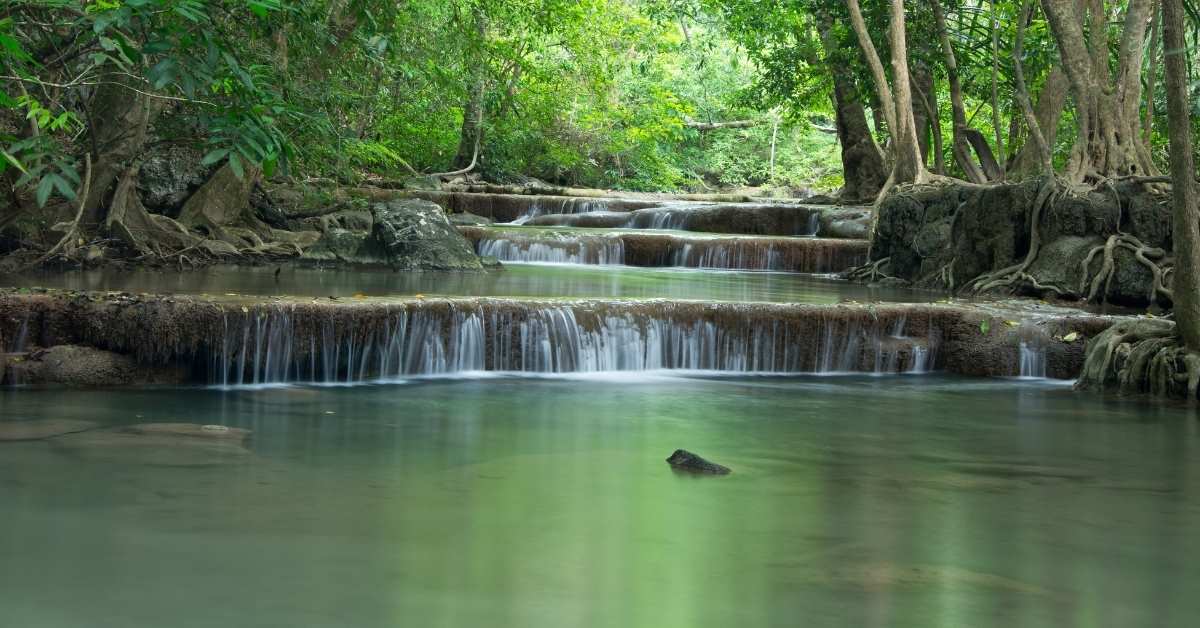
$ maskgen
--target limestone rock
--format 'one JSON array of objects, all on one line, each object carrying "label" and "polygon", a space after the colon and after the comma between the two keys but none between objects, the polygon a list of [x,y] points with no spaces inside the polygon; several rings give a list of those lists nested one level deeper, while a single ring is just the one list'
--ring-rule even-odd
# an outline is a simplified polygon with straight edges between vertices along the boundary
[{"label": "limestone rock", "polygon": [[440,208],[430,201],[411,199],[375,203],[371,208],[371,226],[369,231],[358,229],[330,228],[317,243],[304,252],[303,259],[322,261],[336,261],[355,264],[384,266],[399,270],[480,270],[482,266],[471,245],[450,223]]},{"label": "limestone rock", "polygon": [[143,158],[137,179],[137,189],[143,204],[154,213],[173,215],[177,213],[184,203],[209,177],[214,167],[201,164],[203,153],[193,148],[172,144],[160,144]]}]

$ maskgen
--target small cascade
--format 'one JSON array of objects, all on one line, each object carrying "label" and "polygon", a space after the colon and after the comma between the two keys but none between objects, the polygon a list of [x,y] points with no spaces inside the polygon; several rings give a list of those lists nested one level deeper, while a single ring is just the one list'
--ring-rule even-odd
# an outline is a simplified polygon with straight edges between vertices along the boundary
[{"label": "small cascade", "polygon": [[29,314],[20,317],[20,322],[11,338],[7,339],[0,332],[0,383],[7,383],[11,385],[19,385],[23,382],[19,376],[19,370],[11,373],[6,372],[8,360],[6,354],[23,354],[28,350],[29,328]]},{"label": "small cascade", "polygon": [[606,200],[580,197],[570,197],[550,199],[535,197],[533,201],[523,213],[508,224],[519,225],[524,225],[534,218],[545,215],[572,215],[603,211],[608,210],[609,204]]},{"label": "small cascade", "polygon": [[665,264],[680,267],[737,270],[750,270],[819,273],[839,272],[865,262],[867,248],[848,241],[801,238],[769,238],[730,237],[724,238],[669,239]]},{"label": "small cascade", "polygon": [[624,263],[625,254],[623,241],[619,237],[594,235],[532,234],[498,233],[480,238],[477,243],[478,255],[494,257],[503,262],[531,262],[569,264],[619,265]]},{"label": "small cascade", "polygon": [[1024,324],[1018,330],[1019,346],[1018,361],[1019,367],[1018,376],[1022,378],[1032,378],[1043,379],[1047,377],[1047,346],[1049,340],[1044,331],[1034,325]]},{"label": "small cascade", "polygon": [[807,234],[811,236],[816,237],[820,235],[820,225],[821,215],[817,212],[812,212],[809,216]]},{"label": "small cascade", "polygon": [[[645,304],[593,303],[523,305],[500,301],[397,305],[354,317],[324,316],[314,321],[311,311],[282,306],[224,314],[219,333],[207,351],[205,379],[216,385],[231,386],[295,382],[352,383],[420,376],[487,371],[526,373],[576,373],[667,369],[751,373],[915,372],[930,368],[934,338],[908,338],[904,316],[877,319],[832,315],[833,310],[819,309],[806,316],[786,318],[782,309],[772,306],[649,303]],[[920,328],[928,334],[933,327],[927,322]]]}]

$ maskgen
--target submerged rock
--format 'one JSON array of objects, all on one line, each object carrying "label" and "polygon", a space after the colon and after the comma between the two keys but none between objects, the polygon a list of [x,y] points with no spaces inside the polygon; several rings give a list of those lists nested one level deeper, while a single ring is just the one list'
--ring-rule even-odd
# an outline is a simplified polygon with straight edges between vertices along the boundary
[{"label": "submerged rock", "polygon": [[227,465],[247,461],[252,455],[251,451],[243,446],[240,441],[220,436],[214,437],[196,436],[204,427],[185,428],[176,424],[169,428],[160,423],[160,428],[145,432],[132,431],[128,428],[82,432],[53,439],[51,443],[65,452],[86,460],[105,463],[187,467]]},{"label": "submerged rock", "polygon": [[71,433],[82,432],[95,428],[98,424],[90,421],[82,420],[58,419],[41,420],[0,421],[0,442],[40,440]]},{"label": "submerged rock", "polygon": [[485,226],[494,223],[491,219],[467,212],[450,214],[449,221],[456,226]]},{"label": "submerged rock", "polygon": [[241,442],[249,438],[252,432],[242,428],[234,428],[218,425],[206,425],[187,423],[146,423],[122,427],[123,432],[135,434],[168,436],[190,438],[198,438],[216,441]]},{"label": "submerged rock", "polygon": [[704,474],[725,475],[731,473],[730,469],[721,465],[711,462],[695,454],[682,449],[678,449],[666,460],[674,469],[692,473]]},{"label": "submerged rock", "polygon": [[97,387],[148,384],[182,384],[187,378],[186,368],[179,366],[167,366],[151,367],[139,364],[132,357],[87,346],[67,345],[59,345],[25,355],[0,356],[0,360],[7,360],[7,381],[24,384],[50,384],[77,387]]}]

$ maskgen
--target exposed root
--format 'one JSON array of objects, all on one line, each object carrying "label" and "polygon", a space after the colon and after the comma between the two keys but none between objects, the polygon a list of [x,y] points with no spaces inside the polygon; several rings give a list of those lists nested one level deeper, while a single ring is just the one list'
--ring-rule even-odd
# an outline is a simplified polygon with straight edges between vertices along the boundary
[{"label": "exposed root", "polygon": [[[1148,296],[1150,302],[1156,301],[1160,296],[1169,301],[1173,301],[1173,295],[1168,286],[1167,277],[1173,270],[1162,249],[1147,246],[1134,236],[1124,233],[1118,233],[1109,237],[1105,244],[1093,248],[1083,260],[1079,293],[1084,294],[1087,301],[1105,300],[1111,289],[1111,284],[1116,272],[1115,252],[1119,249],[1129,250],[1138,262],[1144,266],[1152,273],[1153,279]],[[1100,268],[1093,277],[1091,274],[1091,266],[1097,255],[1102,255]],[[1154,260],[1163,260],[1163,265],[1159,264]]]},{"label": "exposed root", "polygon": [[986,292],[1002,288],[1015,289],[1017,285],[1023,283],[1042,291],[1050,290],[1064,296],[1069,292],[1056,286],[1041,284],[1026,271],[1036,259],[1041,248],[1040,225],[1043,210],[1054,203],[1060,194],[1057,180],[1052,177],[1046,177],[1043,181],[1033,204],[1030,220],[1030,244],[1025,257],[1020,263],[979,276],[968,284],[968,291],[975,293]]},{"label": "exposed root", "polygon": [[1159,396],[1185,397],[1194,401],[1200,388],[1200,355],[1185,348],[1177,336],[1174,323],[1151,318],[1120,322],[1096,337],[1087,348],[1083,370],[1077,386],[1084,389],[1115,389],[1124,394],[1146,393]]},{"label": "exposed root", "polygon": [[844,275],[845,278],[850,280],[871,283],[886,279],[894,279],[896,278],[888,273],[891,258],[886,257],[881,259],[847,271]]}]

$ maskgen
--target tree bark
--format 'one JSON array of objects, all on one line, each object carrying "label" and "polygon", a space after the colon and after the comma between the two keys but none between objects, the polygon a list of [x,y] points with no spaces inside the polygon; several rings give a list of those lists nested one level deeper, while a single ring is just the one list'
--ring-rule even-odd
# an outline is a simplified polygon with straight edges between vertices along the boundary
[{"label": "tree bark", "polygon": [[1158,69],[1158,63],[1161,34],[1161,3],[1155,2],[1154,11],[1152,18],[1150,42],[1148,51],[1149,61],[1146,74],[1145,109],[1143,124],[1143,142],[1149,152],[1153,131],[1153,123],[1155,106],[1156,84]]},{"label": "tree bark", "polygon": [[882,151],[876,142],[869,126],[863,102],[849,65],[837,59],[841,50],[834,36],[832,18],[825,12],[818,17],[821,21],[821,41],[824,49],[826,66],[830,71],[834,89],[832,95],[837,133],[841,149],[844,185],[841,195],[842,199],[848,202],[874,201],[889,176]]},{"label": "tree bark", "polygon": [[1090,28],[1090,40],[1084,36],[1084,14],[1077,10],[1073,0],[1042,0],[1042,5],[1058,48],[1076,105],[1078,134],[1067,171],[1068,178],[1074,181],[1099,180],[1114,176],[1153,174],[1155,168],[1140,139],[1141,67],[1144,56],[1146,34],[1152,7],[1151,0],[1130,0],[1126,10],[1115,75],[1109,72],[1109,43],[1105,26],[1107,18],[1102,0],[1090,0],[1086,13]]},{"label": "tree bark", "polygon": [[[481,61],[475,60],[474,62],[468,61],[472,68],[470,73],[463,113],[459,144],[451,168],[456,171],[473,168],[477,162],[483,144],[485,99],[487,78],[485,69]],[[481,8],[476,7],[473,12],[475,35],[481,43],[485,38],[487,29],[486,20]]]},{"label": "tree bark", "polygon": [[874,81],[884,119],[890,133],[895,135],[897,124],[897,112],[894,98],[883,66],[865,23],[858,0],[847,0],[852,26]]},{"label": "tree bark", "polygon": [[965,131],[968,127],[963,96],[956,58],[949,36],[944,13],[939,0],[931,0],[931,5],[945,61],[952,108],[952,150],[955,160],[967,180],[974,183],[986,183],[987,177],[972,156],[970,146],[965,136]]},{"label": "tree bark", "polygon": [[147,139],[148,128],[158,109],[148,96],[132,89],[129,83],[131,79],[123,72],[113,72],[104,76],[104,83],[97,88],[90,107],[92,121],[87,145],[93,150],[92,161],[94,168],[92,184],[84,205],[82,224],[92,226],[99,224],[103,219],[107,200],[111,197],[115,184],[129,162],[140,155]]},{"label": "tree bark", "polygon": [[895,159],[891,175],[884,191],[896,184],[925,182],[929,178],[921,157],[917,140],[915,122],[912,115],[911,79],[908,66],[905,11],[903,0],[891,0],[891,19],[889,30],[893,75],[895,82],[894,88],[896,125],[893,134],[895,141]]},{"label": "tree bark", "polygon": [[[1058,128],[1066,106],[1069,89],[1064,72],[1060,65],[1054,65],[1048,73],[1034,109],[1037,122],[1052,156],[1056,145]],[[1035,175],[1041,171],[1040,156],[1034,143],[1028,142],[1021,147],[1009,171],[1019,177]]]},{"label": "tree bark", "polygon": [[1173,294],[1176,328],[1185,346],[1192,351],[1200,351],[1200,211],[1197,206],[1200,201],[1195,180],[1195,171],[1191,133],[1187,51],[1185,32],[1185,15],[1181,0],[1162,0],[1162,28],[1167,94],[1169,138],[1173,204],[1173,243],[1175,262]]},{"label": "tree bark", "polygon": [[1016,31],[1013,53],[1013,67],[1016,97],[1028,128],[1030,139],[1038,156],[1038,162],[1040,166],[1040,173],[1048,175],[1053,173],[1052,156],[1051,150],[1042,131],[1031,101],[1024,75],[1023,66],[1024,39],[1027,25],[1032,16],[1033,0],[1024,0]]}]

